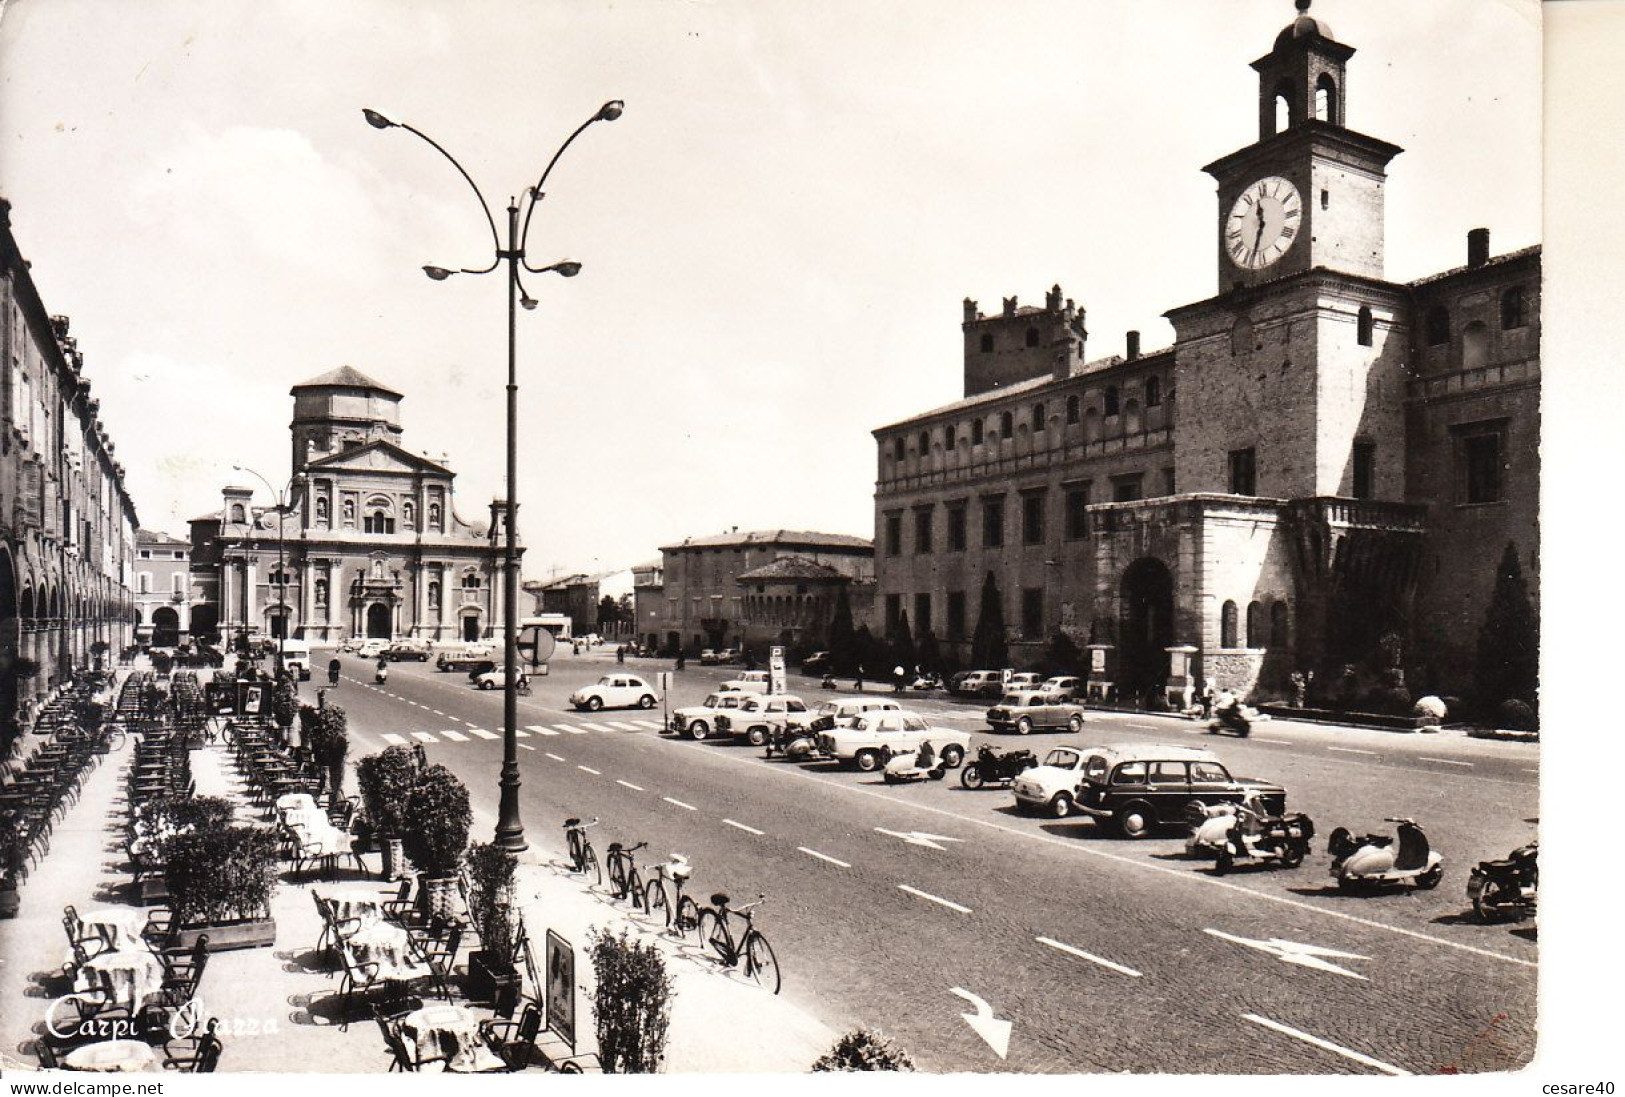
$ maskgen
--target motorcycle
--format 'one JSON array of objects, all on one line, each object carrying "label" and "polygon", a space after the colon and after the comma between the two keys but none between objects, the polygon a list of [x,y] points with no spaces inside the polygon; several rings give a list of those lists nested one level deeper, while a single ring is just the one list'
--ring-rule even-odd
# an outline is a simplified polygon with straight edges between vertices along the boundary
[{"label": "motorcycle", "polygon": [[387,682],[389,670],[387,664],[381,660],[375,670],[375,683],[379,684],[383,684]]},{"label": "motorcycle", "polygon": [[910,690],[925,692],[941,689],[942,685],[940,678],[933,674],[924,674],[914,677],[909,686]]},{"label": "motorcycle", "polygon": [[882,776],[886,784],[898,784],[926,780],[942,780],[948,767],[936,753],[928,740],[921,743],[917,751],[893,753],[886,749],[887,758]]},{"label": "motorcycle", "polygon": [[1479,919],[1486,923],[1523,920],[1537,911],[1537,868],[1538,842],[1532,842],[1513,851],[1505,859],[1482,861],[1472,869],[1467,889],[1467,894]]},{"label": "motorcycle", "polygon": [[1216,710],[1214,718],[1209,721],[1207,729],[1210,734],[1230,733],[1244,738],[1249,736],[1253,724],[1262,718],[1256,710],[1239,702]]},{"label": "motorcycle", "polygon": [[[1264,814],[1246,807],[1226,803],[1199,808],[1199,817],[1185,846],[1189,855],[1212,854],[1215,858],[1215,873],[1221,875],[1232,871],[1240,859],[1262,866],[1298,867],[1308,855],[1315,831],[1313,821],[1304,813]],[[1252,815],[1257,828],[1249,830],[1243,812]]]},{"label": "motorcycle", "polygon": [[834,690],[838,688],[834,676],[826,673],[823,677],[820,683],[820,688],[827,690]]},{"label": "motorcycle", "polygon": [[1036,757],[1031,750],[1019,750],[1003,752],[986,745],[978,747],[976,759],[965,764],[961,771],[960,782],[967,789],[978,789],[987,784],[1007,785],[1022,772],[1037,765]]},{"label": "motorcycle", "polygon": [[792,760],[804,760],[813,756],[817,745],[817,733],[809,727],[793,726],[775,727],[769,729],[767,742],[765,746],[765,756],[771,758],[777,755]]},{"label": "motorcycle", "polygon": [[1338,882],[1339,889],[1348,892],[1410,883],[1423,890],[1431,890],[1437,886],[1443,876],[1443,858],[1437,851],[1432,850],[1421,826],[1409,819],[1389,816],[1386,821],[1396,824],[1396,838],[1385,835],[1366,835],[1355,839],[1346,828],[1338,827],[1329,835],[1328,850],[1334,860],[1329,872]]}]

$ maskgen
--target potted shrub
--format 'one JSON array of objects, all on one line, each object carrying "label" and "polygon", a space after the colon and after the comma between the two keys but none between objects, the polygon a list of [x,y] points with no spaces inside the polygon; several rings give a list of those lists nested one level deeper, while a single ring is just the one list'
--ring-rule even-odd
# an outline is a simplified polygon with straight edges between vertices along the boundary
[{"label": "potted shrub", "polygon": [[100,671],[104,669],[105,658],[111,647],[106,641],[99,640],[92,643],[89,648],[89,653],[93,656],[95,670]]},{"label": "potted shrub", "polygon": [[151,655],[151,665],[157,677],[167,677],[171,672],[174,665],[173,657],[165,651],[154,651]]},{"label": "potted shrub", "polygon": [[624,928],[618,936],[603,928],[590,934],[590,952],[597,981],[593,1009],[600,1060],[604,1073],[657,1073],[664,1057],[673,988],[663,956],[653,943],[645,944],[630,938]]},{"label": "potted shrub", "polygon": [[22,867],[25,855],[23,834],[12,812],[0,812],[0,919],[14,918],[17,914],[20,904],[19,890]]},{"label": "potted shrub", "polygon": [[197,830],[175,836],[169,844],[165,873],[173,914],[169,946],[180,949],[192,948],[198,935],[207,933],[211,952],[275,944],[276,925],[270,914],[270,899],[275,887],[278,845],[275,835],[265,828],[229,827],[218,830]]},{"label": "potted shrub", "polygon": [[167,883],[163,873],[174,839],[180,835],[198,832],[213,833],[229,827],[234,819],[234,806],[230,800],[216,797],[160,797],[145,802],[137,813],[136,828],[140,844],[132,849],[139,881],[139,898],[144,904],[168,899]]},{"label": "potted shrub", "polygon": [[467,790],[456,776],[443,766],[437,764],[421,770],[406,800],[404,816],[411,822],[402,835],[407,854],[421,873],[420,894],[424,896],[425,912],[429,917],[447,921],[453,919],[456,877],[467,847],[471,816]]},{"label": "potted shrub", "polygon": [[399,879],[406,873],[402,836],[409,828],[406,812],[407,799],[419,775],[419,767],[412,749],[404,746],[392,746],[379,753],[361,758],[357,764],[357,781],[366,817],[378,837],[383,863],[382,873],[385,879]]},{"label": "potted shrub", "polygon": [[832,1049],[813,1064],[812,1071],[819,1072],[896,1071],[911,1072],[915,1069],[911,1058],[889,1038],[876,1030],[860,1028],[843,1035]]},{"label": "potted shrub", "polygon": [[470,848],[467,859],[469,883],[469,913],[480,938],[481,948],[469,955],[469,994],[471,998],[496,1003],[505,994],[518,994],[519,978],[517,956],[522,922],[514,882],[518,859],[513,853],[489,843],[477,843]]},{"label": "potted shrub", "polygon": [[291,680],[284,678],[275,684],[272,701],[272,708],[274,720],[281,729],[283,742],[288,742],[288,731],[295,721],[300,707],[296,688]]},{"label": "potted shrub", "polygon": [[344,709],[336,705],[327,705],[314,711],[307,706],[300,712],[309,711],[315,714],[305,728],[309,747],[317,763],[325,769],[331,804],[341,799],[345,765],[349,744],[347,732],[347,717]]}]

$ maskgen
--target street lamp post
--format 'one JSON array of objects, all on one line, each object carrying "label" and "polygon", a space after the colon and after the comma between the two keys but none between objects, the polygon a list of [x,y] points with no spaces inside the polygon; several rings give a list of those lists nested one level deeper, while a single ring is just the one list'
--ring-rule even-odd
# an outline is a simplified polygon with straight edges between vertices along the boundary
[{"label": "street lamp post", "polygon": [[[533,274],[552,273],[574,278],[582,265],[566,259],[538,269],[527,264],[525,248],[531,216],[545,194],[543,188],[550,173],[570,144],[593,122],[619,119],[625,105],[618,99],[605,104],[566,139],[548,163],[537,183],[507,203],[507,248],[502,245],[490,206],[469,174],[450,153],[430,137],[408,124],[394,122],[374,110],[362,110],[367,123],[377,129],[402,128],[423,140],[449,161],[474,191],[490,227],[494,252],[492,263],[484,268],[455,270],[426,264],[423,269],[430,279],[443,282],[453,274],[489,274],[506,261],[508,316],[507,338],[505,535],[504,540],[504,751],[499,783],[500,804],[494,844],[516,853],[527,848],[519,806],[520,779],[517,758],[517,672],[518,562],[516,538],[517,418],[516,343],[516,304],[532,311],[538,303],[525,291],[520,278],[520,267]],[[525,204],[523,223],[519,218],[522,200]]]},{"label": "street lamp post", "polygon": [[[279,626],[275,664],[275,677],[280,679],[284,671],[284,649],[289,615],[287,610],[286,595],[285,547],[284,524],[288,504],[291,499],[293,486],[304,484],[305,477],[302,472],[293,475],[282,490],[275,488],[263,475],[252,469],[234,464],[232,470],[253,475],[263,483],[276,501],[278,513],[278,556],[277,575]],[[249,603],[245,568],[243,629],[245,637],[247,632]]]}]

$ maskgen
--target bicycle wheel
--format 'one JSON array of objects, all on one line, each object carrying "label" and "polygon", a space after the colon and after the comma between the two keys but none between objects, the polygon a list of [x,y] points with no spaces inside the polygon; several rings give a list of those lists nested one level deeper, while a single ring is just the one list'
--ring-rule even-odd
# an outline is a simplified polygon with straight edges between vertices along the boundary
[{"label": "bicycle wheel", "polygon": [[627,884],[626,864],[623,855],[617,852],[612,852],[609,857],[607,873],[612,894],[617,900],[626,896]]},{"label": "bicycle wheel", "polygon": [[645,909],[652,915],[657,915],[668,928],[672,922],[672,913],[663,881],[657,878],[649,881],[645,891]]},{"label": "bicycle wheel", "polygon": [[707,908],[700,912],[698,924],[698,934],[702,947],[710,949],[721,963],[732,967],[737,959],[730,933],[725,923],[714,909]]},{"label": "bicycle wheel", "polygon": [[567,852],[571,863],[576,871],[581,871],[583,867],[583,840],[581,835],[578,831],[570,830],[567,834]]},{"label": "bicycle wheel", "polygon": [[699,906],[691,896],[683,896],[677,906],[675,917],[675,927],[680,936],[685,936],[698,930],[701,915]]},{"label": "bicycle wheel", "polygon": [[628,869],[626,884],[626,895],[630,898],[634,911],[644,911],[648,909],[644,892],[644,883],[640,874],[634,865]]},{"label": "bicycle wheel", "polygon": [[747,936],[745,943],[745,974],[755,982],[772,993],[777,994],[781,985],[781,973],[771,946],[760,932],[752,929]]},{"label": "bicycle wheel", "polygon": [[590,844],[585,844],[584,849],[582,873],[584,877],[590,875],[594,885],[601,885],[603,881],[602,869],[594,849]]}]

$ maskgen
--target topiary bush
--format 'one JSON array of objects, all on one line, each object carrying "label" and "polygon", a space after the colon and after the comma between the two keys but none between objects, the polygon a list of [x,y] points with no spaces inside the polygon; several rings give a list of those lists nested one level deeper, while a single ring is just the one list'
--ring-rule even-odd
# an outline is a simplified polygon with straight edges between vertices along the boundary
[{"label": "topiary bush", "polygon": [[379,753],[362,757],[357,764],[357,782],[366,817],[380,834],[390,837],[400,837],[408,828],[405,803],[419,775],[419,767],[412,749],[405,746],[392,746]]},{"label": "topiary bush", "polygon": [[1412,707],[1412,714],[1419,719],[1425,719],[1434,724],[1442,722],[1448,714],[1449,709],[1445,702],[1439,697],[1430,695],[1418,699]]},{"label": "topiary bush", "polygon": [[1535,731],[1539,727],[1535,710],[1528,702],[1515,699],[1503,701],[1497,710],[1498,726],[1509,729],[1523,731]]},{"label": "topiary bush", "polygon": [[490,843],[476,843],[468,851],[467,862],[470,891],[468,898],[469,914],[478,932],[482,950],[489,956],[506,963],[513,963],[517,949],[520,924],[520,912],[514,881],[518,860],[513,853]]},{"label": "topiary bush", "polygon": [[606,929],[592,932],[590,951],[597,981],[593,1010],[603,1073],[657,1073],[664,1057],[673,988],[663,957],[654,944],[644,944],[630,938],[625,928],[616,936]]},{"label": "topiary bush", "polygon": [[910,1057],[891,1040],[876,1030],[859,1028],[842,1036],[831,1050],[812,1064],[812,1070],[818,1072],[894,1071],[911,1072],[916,1069]]},{"label": "topiary bush", "polygon": [[437,764],[421,770],[406,800],[404,816],[410,823],[401,834],[409,859],[430,877],[448,877],[456,874],[467,848],[471,817],[468,792],[460,780],[444,766]]}]

